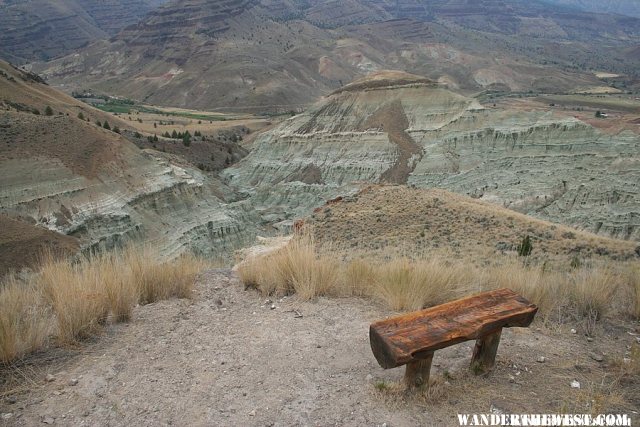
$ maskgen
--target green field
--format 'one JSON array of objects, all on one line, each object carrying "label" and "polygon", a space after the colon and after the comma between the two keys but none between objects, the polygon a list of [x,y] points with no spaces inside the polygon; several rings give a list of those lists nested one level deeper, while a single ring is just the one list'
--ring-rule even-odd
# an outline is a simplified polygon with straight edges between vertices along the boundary
[{"label": "green field", "polygon": [[130,114],[133,112],[138,112],[165,116],[182,117],[196,120],[213,121],[224,121],[228,119],[223,116],[206,114],[207,113],[194,113],[174,111],[164,111],[160,109],[136,104],[125,100],[121,101],[111,100],[103,104],[96,104],[95,107],[105,112],[123,114]]}]

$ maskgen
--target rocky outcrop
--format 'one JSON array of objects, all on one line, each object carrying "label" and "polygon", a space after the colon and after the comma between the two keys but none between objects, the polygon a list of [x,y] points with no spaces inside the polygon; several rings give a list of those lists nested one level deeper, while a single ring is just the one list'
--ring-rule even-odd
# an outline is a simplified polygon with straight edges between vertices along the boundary
[{"label": "rocky outcrop", "polygon": [[461,118],[436,132],[414,131],[413,136],[423,141],[426,154],[409,179],[409,183],[421,187],[438,187],[494,202],[518,211],[605,235],[626,239],[640,240],[640,139],[636,134],[624,133],[612,136],[603,134],[586,124],[571,118],[563,119],[554,118],[550,114],[477,112]]},{"label": "rocky outcrop", "polygon": [[[358,83],[358,90],[340,90],[305,113],[292,118],[258,138],[250,155],[223,174],[230,183],[243,189],[267,221],[291,220],[339,195],[354,193],[360,182],[391,182],[426,188],[437,187],[485,200],[531,215],[609,236],[640,241],[640,137],[631,133],[607,135],[576,119],[553,116],[549,113],[487,110],[475,101],[414,77],[391,74],[398,84],[379,85],[380,75]],[[286,179],[312,166],[321,179],[313,182]]]}]

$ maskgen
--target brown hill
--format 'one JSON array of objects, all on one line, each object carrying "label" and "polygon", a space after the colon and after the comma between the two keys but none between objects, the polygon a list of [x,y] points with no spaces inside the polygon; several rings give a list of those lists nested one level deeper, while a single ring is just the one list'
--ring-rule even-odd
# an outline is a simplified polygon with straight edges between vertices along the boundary
[{"label": "brown hill", "polygon": [[40,257],[47,253],[60,256],[67,256],[75,254],[79,248],[79,243],[78,239],[58,233],[0,214],[0,277],[12,271],[16,272],[26,267],[30,268],[38,264]]},{"label": "brown hill", "polygon": [[452,257],[477,263],[491,262],[498,254],[515,253],[525,236],[530,236],[534,248],[531,256],[536,260],[563,263],[567,267],[571,261],[582,262],[587,259],[616,260],[636,259],[640,257],[640,247],[637,242],[610,239],[537,219],[491,204],[442,190],[423,190],[402,186],[369,186],[354,196],[338,200],[318,209],[306,222],[312,230],[317,244],[332,251],[342,251],[346,254],[373,255],[379,258],[401,255],[418,258],[421,254],[445,253]]},{"label": "brown hill", "polygon": [[221,107],[260,110],[269,107],[284,111],[303,105],[372,71],[391,68],[419,74],[468,91],[496,87],[517,91],[539,90],[556,91],[598,84],[595,77],[579,71],[589,69],[610,69],[632,74],[637,73],[637,60],[618,54],[631,43],[640,39],[640,19],[565,11],[539,2],[486,0],[471,3],[458,0],[441,0],[436,2],[371,0],[296,2],[258,0],[172,1],[137,25],[128,28],[111,41],[94,45],[74,55],[46,64],[37,64],[34,69],[68,88],[90,88],[159,104],[205,108]]}]

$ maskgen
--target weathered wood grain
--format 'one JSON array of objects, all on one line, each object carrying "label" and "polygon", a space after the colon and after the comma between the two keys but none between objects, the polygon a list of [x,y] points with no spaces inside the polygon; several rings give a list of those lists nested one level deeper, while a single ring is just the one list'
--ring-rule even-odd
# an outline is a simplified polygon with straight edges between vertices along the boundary
[{"label": "weathered wood grain", "polygon": [[433,353],[423,359],[422,359],[407,363],[404,380],[408,388],[425,388],[429,386],[430,373],[433,357]]},{"label": "weathered wood grain", "polygon": [[471,368],[475,374],[485,373],[491,370],[495,363],[495,359],[500,341],[501,334],[502,330],[501,329],[496,332],[480,338],[476,340],[471,362]]},{"label": "weathered wood grain", "polygon": [[438,306],[376,322],[370,326],[370,342],[373,353],[382,368],[388,369],[404,365],[414,361],[426,358],[436,350],[469,340],[475,340],[499,331],[504,327],[525,327],[530,325],[537,311],[536,306],[509,289],[498,289]]}]

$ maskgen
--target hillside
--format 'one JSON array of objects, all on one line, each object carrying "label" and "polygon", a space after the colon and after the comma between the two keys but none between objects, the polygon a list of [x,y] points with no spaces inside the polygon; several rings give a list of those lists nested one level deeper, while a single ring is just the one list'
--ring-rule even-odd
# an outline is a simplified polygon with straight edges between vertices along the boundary
[{"label": "hillside", "polygon": [[[63,94],[5,63],[0,64],[0,213],[21,221],[76,238],[82,250],[97,248],[107,249],[131,242],[142,242],[153,245],[164,256],[173,257],[188,249],[205,254],[221,254],[236,247],[255,234],[257,223],[241,203],[229,204],[227,199],[234,200],[235,194],[217,179],[215,173],[205,173],[178,156],[170,156],[151,150],[141,150],[123,137],[129,127],[126,121],[91,107]],[[94,123],[109,120],[113,130],[107,130]],[[116,126],[120,126],[121,134],[113,132]]]},{"label": "hillside", "polygon": [[372,257],[382,259],[391,255],[416,257],[446,255],[450,259],[459,259],[478,265],[494,262],[502,255],[509,254],[514,255],[525,236],[530,236],[534,249],[530,257],[537,262],[546,262],[567,268],[571,262],[625,260],[640,258],[640,247],[639,243],[604,238],[556,224],[545,222],[495,205],[445,191],[414,189],[404,186],[370,186],[354,195],[317,209],[305,223],[313,233],[315,244],[332,252],[341,251],[348,257]]},{"label": "hillside", "polygon": [[632,16],[635,17],[640,17],[640,3],[634,0],[545,0],[550,3],[568,6],[587,11],[602,13],[609,13]]},{"label": "hillside", "polygon": [[133,24],[165,1],[163,0],[135,0],[131,1],[115,0],[64,0],[60,1],[32,0],[23,1],[9,0],[1,0],[0,5],[0,59],[20,64],[25,62],[37,60],[46,60],[69,53],[94,41],[107,38],[116,34],[122,29]]},{"label": "hillside", "polygon": [[557,111],[547,105],[536,109],[515,104],[504,108],[486,108],[475,99],[465,97],[416,76],[385,72],[348,86],[321,101],[304,113],[291,118],[256,138],[251,153],[239,163],[223,171],[223,177],[232,185],[244,190],[264,217],[272,221],[289,221],[305,216],[310,209],[321,205],[327,200],[357,192],[361,182],[406,184],[422,188],[440,188],[477,198],[530,215],[612,237],[635,240],[640,239],[640,136],[629,131],[606,133],[576,118],[569,112]]},{"label": "hillside", "polygon": [[233,108],[239,111],[288,111],[302,108],[319,97],[373,71],[392,68],[422,75],[468,92],[494,88],[515,91],[566,91],[579,87],[601,86],[601,82],[587,71],[594,68],[637,76],[638,60],[621,53],[640,39],[640,20],[630,17],[572,12],[540,2],[484,0],[473,4],[451,0],[424,3],[416,0],[399,3],[379,0],[300,2],[253,0],[181,1],[177,0],[154,12],[137,25],[129,27],[110,41],[104,41],[54,62],[34,64],[33,69],[56,84],[64,84],[65,90],[88,88],[156,104],[200,108]]},{"label": "hillside", "polygon": [[54,232],[42,227],[35,226],[25,221],[11,218],[0,213],[0,260],[0,278],[12,271],[19,271],[24,268],[33,268],[40,262],[39,258],[46,253],[56,256],[65,257],[74,255],[79,249],[78,239]]}]

